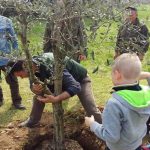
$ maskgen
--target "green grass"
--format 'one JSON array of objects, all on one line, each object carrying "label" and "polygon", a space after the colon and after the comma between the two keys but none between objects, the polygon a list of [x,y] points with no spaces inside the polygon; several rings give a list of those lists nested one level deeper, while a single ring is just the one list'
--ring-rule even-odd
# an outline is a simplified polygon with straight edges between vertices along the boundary
[{"label": "green grass", "polygon": [[[101,33],[105,33],[106,32],[106,28],[104,27],[99,30],[97,38],[94,40],[90,40],[88,44],[89,54],[88,59],[82,62],[82,65],[86,67],[91,78],[92,82],[94,96],[97,104],[100,105],[105,105],[106,101],[110,97],[110,93],[112,85],[110,71],[111,67],[106,65],[106,62],[108,58],[111,62],[113,59],[115,42],[115,38],[117,33],[118,28],[117,25],[118,23],[114,22],[108,36],[112,38],[107,38],[102,42],[101,38],[103,34],[99,34]],[[11,107],[11,102],[10,91],[8,86],[4,80],[0,83],[3,89],[4,93],[5,104],[1,107],[0,108],[0,125],[6,125],[10,122],[16,120],[25,120],[29,115],[31,110],[32,104],[32,99],[33,95],[29,88],[29,83],[28,79],[19,79],[20,91],[20,93],[23,99],[22,103],[26,106],[27,110],[22,111],[20,110],[16,110]],[[35,22],[33,30],[29,30],[29,39],[31,43],[31,47],[36,49],[36,51],[32,52],[35,54],[37,50],[40,51],[42,50],[42,41],[44,29],[45,26],[44,23],[36,23]],[[149,12],[150,6],[145,5],[139,7],[139,16],[140,20],[144,20],[150,31],[150,19]],[[72,110],[77,109],[82,106],[81,105],[77,97],[76,95],[68,101],[64,102],[63,106],[65,107],[65,110]],[[146,64],[150,61],[150,50],[146,55],[143,63],[143,67],[145,71],[150,71],[150,66]],[[52,109],[51,104],[46,104],[45,112],[46,111],[52,111]],[[95,53],[95,59],[94,62],[91,58],[91,54],[90,54],[93,49]],[[99,67],[98,73],[92,74],[93,69],[95,69],[98,65]],[[145,84],[147,83],[145,82],[141,82]]]}]

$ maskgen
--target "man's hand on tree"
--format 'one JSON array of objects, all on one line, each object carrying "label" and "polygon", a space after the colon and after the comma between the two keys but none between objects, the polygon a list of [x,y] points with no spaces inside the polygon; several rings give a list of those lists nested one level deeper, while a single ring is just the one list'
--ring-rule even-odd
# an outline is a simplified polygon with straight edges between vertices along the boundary
[{"label": "man's hand on tree", "polygon": [[65,91],[60,94],[56,96],[55,96],[48,94],[44,94],[44,96],[38,96],[37,99],[38,100],[44,103],[56,103],[61,101],[66,100],[72,96],[66,91]]},{"label": "man's hand on tree", "polygon": [[44,94],[44,96],[38,96],[37,99],[38,100],[44,103],[54,103],[58,102],[58,97],[56,96]]},{"label": "man's hand on tree", "polygon": [[32,92],[38,95],[42,93],[43,92],[43,88],[42,84],[34,84],[33,82],[32,87]]}]

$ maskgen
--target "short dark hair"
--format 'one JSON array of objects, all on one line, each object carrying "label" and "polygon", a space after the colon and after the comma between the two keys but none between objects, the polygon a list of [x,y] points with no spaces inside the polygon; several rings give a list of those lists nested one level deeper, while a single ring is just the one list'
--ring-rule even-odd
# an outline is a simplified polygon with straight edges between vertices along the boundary
[{"label": "short dark hair", "polygon": [[10,69],[9,73],[14,74],[14,72],[23,71],[24,69],[23,65],[24,61],[25,60],[19,60],[15,61],[9,61],[7,65],[7,68],[11,68]]},{"label": "short dark hair", "polygon": [[137,12],[137,9],[134,7],[128,6],[130,7],[126,7],[125,10],[127,11],[128,10],[132,10]]}]

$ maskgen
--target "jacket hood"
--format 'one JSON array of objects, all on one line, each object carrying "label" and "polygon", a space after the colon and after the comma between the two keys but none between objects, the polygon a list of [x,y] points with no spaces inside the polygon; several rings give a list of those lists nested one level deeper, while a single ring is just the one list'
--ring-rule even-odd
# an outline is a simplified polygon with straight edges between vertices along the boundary
[{"label": "jacket hood", "polygon": [[121,90],[114,93],[113,92],[113,97],[122,103],[127,107],[133,110],[139,112],[137,113],[148,114],[146,113],[150,114],[150,88],[145,86],[146,87],[142,86],[141,85],[142,90],[138,91],[128,90]]}]

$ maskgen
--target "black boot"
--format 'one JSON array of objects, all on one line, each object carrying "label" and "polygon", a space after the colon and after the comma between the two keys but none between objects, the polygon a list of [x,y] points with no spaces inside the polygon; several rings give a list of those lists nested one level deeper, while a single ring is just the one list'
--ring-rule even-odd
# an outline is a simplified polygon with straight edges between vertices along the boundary
[{"label": "black boot", "polygon": [[25,106],[20,103],[14,103],[13,105],[16,109],[25,110],[27,108]]},{"label": "black boot", "polygon": [[24,127],[33,128],[39,126],[39,122],[33,122],[31,118],[28,118],[28,119],[18,125],[18,127],[21,127],[19,128]]},{"label": "black boot", "polygon": [[4,104],[3,100],[4,102],[3,97],[3,92],[1,86],[0,87],[0,107]]}]

